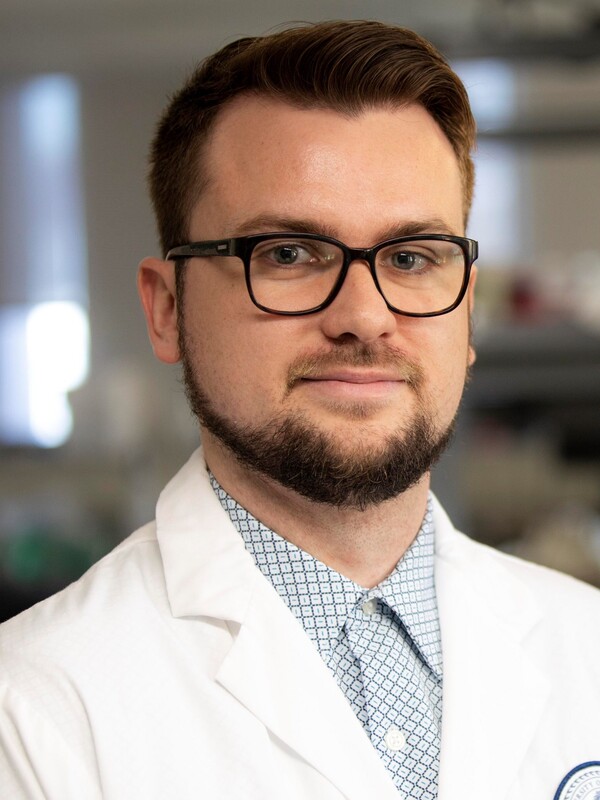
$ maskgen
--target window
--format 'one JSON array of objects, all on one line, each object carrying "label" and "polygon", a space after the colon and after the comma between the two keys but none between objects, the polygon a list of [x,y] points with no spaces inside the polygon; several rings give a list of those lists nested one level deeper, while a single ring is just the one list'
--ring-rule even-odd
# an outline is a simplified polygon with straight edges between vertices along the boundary
[{"label": "window", "polygon": [[64,75],[46,75],[4,89],[0,96],[0,122],[2,133],[0,164],[4,177],[0,191],[0,369],[0,441],[5,444],[56,447],[68,440],[73,424],[68,393],[82,384],[88,372],[89,335],[87,309],[87,275],[85,230],[81,178],[79,93],[75,81]]},{"label": "window", "polygon": [[515,69],[505,62],[489,59],[456,62],[453,66],[467,88],[480,135],[475,156],[476,174],[475,196],[469,226],[469,235],[479,240],[481,262],[489,266],[502,267],[521,263],[527,243],[523,240],[526,227],[522,160],[513,145],[498,138],[486,139],[485,133],[496,133],[510,127],[514,120],[516,100]]}]

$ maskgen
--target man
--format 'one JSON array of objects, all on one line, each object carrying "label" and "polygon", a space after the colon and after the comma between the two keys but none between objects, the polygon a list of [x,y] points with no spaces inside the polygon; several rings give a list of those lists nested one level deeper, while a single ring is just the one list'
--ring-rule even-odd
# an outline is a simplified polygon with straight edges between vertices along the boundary
[{"label": "man", "polygon": [[409,31],[368,21],[307,26],[233,43],[205,62],[172,101],[159,126],[152,150],[151,188],[165,257],[140,264],[139,289],[155,354],[164,362],[182,361],[189,400],[201,426],[202,447],[162,492],[154,522],[134,534],[72,587],[5,625],[2,637],[2,798],[177,798],[412,798],[532,800],[588,796],[600,782],[598,634],[600,601],[596,590],[477,545],[456,532],[429,491],[429,470],[448,441],[473,353],[469,338],[477,246],[463,235],[472,194],[474,125],[463,86],[433,47]]}]

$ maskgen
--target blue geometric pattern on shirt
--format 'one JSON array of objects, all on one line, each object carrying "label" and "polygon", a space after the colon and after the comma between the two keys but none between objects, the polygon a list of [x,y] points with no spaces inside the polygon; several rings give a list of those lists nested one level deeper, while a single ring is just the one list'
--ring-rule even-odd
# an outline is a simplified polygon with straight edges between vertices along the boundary
[{"label": "blue geometric pattern on shirt", "polygon": [[[211,474],[213,488],[264,576],[269,580],[313,641],[371,740],[399,790],[407,800],[434,800],[437,796],[442,708],[442,648],[434,578],[434,535],[431,498],[418,535],[391,575],[374,589],[366,590],[284,539],[259,522],[226,493]],[[386,734],[395,728],[402,732],[407,744],[399,751],[386,746]],[[370,599],[376,610],[364,605]]]}]

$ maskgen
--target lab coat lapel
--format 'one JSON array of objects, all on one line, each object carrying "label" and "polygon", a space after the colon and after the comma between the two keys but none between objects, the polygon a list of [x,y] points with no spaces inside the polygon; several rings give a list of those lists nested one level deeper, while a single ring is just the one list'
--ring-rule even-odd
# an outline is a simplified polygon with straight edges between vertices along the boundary
[{"label": "lab coat lapel", "polygon": [[439,550],[436,565],[436,586],[440,613],[444,666],[444,699],[439,790],[439,800],[480,800],[506,800],[538,726],[549,695],[549,681],[530,659],[523,645],[539,617],[539,613],[526,587],[493,559],[479,553],[477,561],[470,561],[473,544],[455,532],[448,536],[450,524],[444,514],[437,526]]},{"label": "lab coat lapel", "polygon": [[270,731],[326,777],[350,800],[363,800],[368,797],[380,800],[398,800],[398,794],[393,783],[366,734],[318,653],[298,623],[265,579],[258,574],[246,616],[234,638],[234,642],[217,675],[217,680],[266,725]]},{"label": "lab coat lapel", "polygon": [[157,536],[165,571],[166,587],[172,611],[175,617],[206,616],[225,622],[232,634],[231,643],[225,651],[215,679],[232,694],[278,738],[332,782],[349,800],[398,800],[398,792],[362,727],[314,646],[274,589],[258,570],[210,485],[201,449],[197,451],[161,494],[157,509]]}]

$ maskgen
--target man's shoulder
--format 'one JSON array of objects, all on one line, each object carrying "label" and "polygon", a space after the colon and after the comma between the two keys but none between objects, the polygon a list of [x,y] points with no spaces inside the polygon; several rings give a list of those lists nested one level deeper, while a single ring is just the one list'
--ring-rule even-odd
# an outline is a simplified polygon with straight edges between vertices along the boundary
[{"label": "man's shoulder", "polygon": [[463,534],[458,534],[457,547],[465,553],[464,563],[478,592],[492,602],[506,618],[517,618],[524,611],[523,602],[536,609],[541,628],[555,631],[562,639],[571,639],[574,648],[600,648],[600,640],[596,632],[600,629],[600,592],[598,588],[569,575],[548,567],[528,561],[471,539]]},{"label": "man's shoulder", "polygon": [[2,671],[9,670],[12,664],[56,656],[68,649],[72,652],[74,648],[66,646],[77,642],[80,649],[84,649],[86,641],[97,636],[106,627],[119,627],[125,617],[135,615],[136,608],[141,612],[144,606],[159,606],[166,602],[163,577],[157,543],[154,523],[150,523],[131,535],[95,564],[79,579],[59,592],[0,625],[0,650]]},{"label": "man's shoulder", "polygon": [[566,600],[575,604],[581,603],[590,604],[600,612],[600,589],[581,580],[552,568],[520,558],[507,552],[476,542],[471,542],[476,549],[485,552],[485,557],[495,561],[499,568],[505,570],[528,586],[535,593],[545,597],[548,601],[557,600],[562,603]]}]

